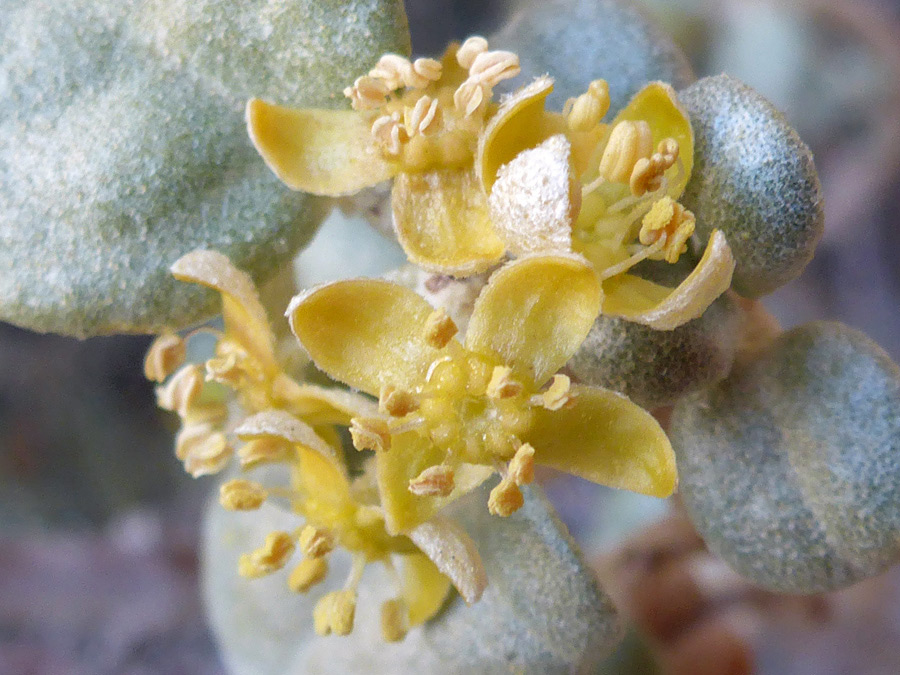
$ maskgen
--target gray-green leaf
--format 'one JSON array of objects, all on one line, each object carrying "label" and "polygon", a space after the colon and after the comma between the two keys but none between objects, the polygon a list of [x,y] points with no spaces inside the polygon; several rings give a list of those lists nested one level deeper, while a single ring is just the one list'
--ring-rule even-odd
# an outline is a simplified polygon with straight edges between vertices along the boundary
[{"label": "gray-green leaf", "polygon": [[765,586],[788,592],[816,592],[844,587],[880,572],[900,560],[900,370],[876,344],[859,332],[837,323],[813,322],[783,334],[755,360],[711,390],[683,399],[674,410],[669,434],[678,459],[680,491],[697,528],[711,549],[740,573]]},{"label": "gray-green leaf", "polygon": [[409,36],[401,0],[289,0],[285,2],[209,0],[73,0],[65,2],[0,0],[0,318],[32,329],[83,336],[119,332],[155,332],[166,326],[180,327],[205,317],[215,306],[215,296],[195,286],[174,282],[166,270],[182,254],[199,247],[218,249],[262,281],[308,240],[325,211],[324,202],[285,189],[255,154],[244,130],[244,100],[257,95],[289,105],[343,106],[341,90],[386,51],[409,51]]},{"label": "gray-green leaf", "polygon": [[248,581],[237,576],[236,567],[240,553],[254,548],[270,529],[293,529],[298,525],[296,517],[268,506],[249,514],[226,513],[214,503],[207,517],[204,563],[204,589],[213,627],[229,668],[240,675],[294,675],[372,673],[464,673],[471,675],[510,672],[542,674],[593,672],[621,638],[621,629],[614,607],[575,548],[567,532],[537,489],[528,490],[524,508],[507,519],[490,516],[486,508],[487,490],[483,488],[453,505],[449,512],[474,539],[483,559],[490,584],[480,602],[467,607],[456,594],[432,621],[410,632],[401,643],[387,644],[382,641],[379,620],[380,603],[396,594],[391,582],[378,564],[367,568],[359,591],[354,632],[349,637],[316,637],[311,626],[314,602],[323,594],[342,585],[348,565],[346,555],[331,553],[332,567],[326,582],[306,596],[291,595],[286,586],[286,570],[261,580]]},{"label": "gray-green leaf", "polygon": [[771,292],[798,276],[811,259],[824,227],[823,199],[811,152],[779,111],[757,92],[726,74],[702,79],[679,93],[679,99],[688,111],[695,136],[694,169],[681,201],[696,214],[696,236],[704,246],[713,230],[718,229],[725,234],[736,261],[732,287],[744,297],[755,298]]}]

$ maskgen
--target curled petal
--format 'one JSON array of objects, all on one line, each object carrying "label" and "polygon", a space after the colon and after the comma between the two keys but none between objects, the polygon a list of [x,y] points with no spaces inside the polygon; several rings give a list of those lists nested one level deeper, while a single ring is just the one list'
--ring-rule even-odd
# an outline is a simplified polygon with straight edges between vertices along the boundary
[{"label": "curled petal", "polygon": [[556,255],[526,257],[507,265],[493,275],[477,299],[466,337],[466,347],[512,369],[520,380],[539,386],[565,364],[583,341],[598,315],[602,296],[602,289],[593,268],[579,255]]},{"label": "curled petal", "polygon": [[499,169],[489,200],[492,222],[513,255],[570,250],[572,225],[580,208],[581,186],[574,176],[571,165],[571,145],[564,135],[554,135],[535,148],[524,151]]},{"label": "curled petal", "polygon": [[402,572],[402,593],[408,609],[409,626],[420,625],[435,615],[444,603],[451,587],[451,582],[426,555],[414,553],[403,557]]},{"label": "curled petal", "polygon": [[270,376],[279,370],[274,354],[274,339],[264,308],[261,303],[254,284],[249,275],[235,267],[226,256],[215,251],[197,250],[183,256],[171,266],[171,272],[176,279],[206,286],[221,293],[223,304],[223,316],[227,333],[259,361]]},{"label": "curled petal", "polygon": [[248,131],[254,146],[274,173],[290,188],[325,196],[341,196],[353,193],[392,177],[398,170],[398,166],[385,161],[378,153],[373,143],[371,128],[375,116],[356,111],[305,109],[295,109],[273,105],[258,99],[252,99],[247,103],[246,118]]},{"label": "curled petal", "polygon": [[657,497],[667,497],[675,490],[677,479],[674,452],[659,423],[647,412],[622,395],[602,388],[576,385],[571,388],[572,399],[569,404],[558,410],[535,409],[533,424],[521,439],[535,448],[535,462],[606,485]]},{"label": "curled petal", "polygon": [[393,283],[379,280],[347,280],[321,286],[294,297],[287,311],[292,330],[318,367],[336,379],[376,397],[385,384],[412,391],[424,378],[430,364],[444,354],[461,349],[454,340],[441,350],[430,347],[425,334],[426,321],[434,309],[415,292]]},{"label": "curled petal", "polygon": [[345,471],[342,459],[333,447],[316,434],[311,427],[283,410],[268,410],[256,414],[246,419],[235,430],[235,434],[243,440],[252,440],[265,437],[274,437],[284,439],[295,445],[306,449],[322,457],[343,475]]},{"label": "curled petal", "polygon": [[604,282],[603,313],[620,317],[661,330],[671,330],[701,316],[713,301],[729,288],[735,266],[735,261],[724,235],[719,231],[715,231],[710,238],[703,256],[691,274],[674,289],[657,284],[630,274],[622,274]]},{"label": "curled petal", "polygon": [[390,450],[379,454],[377,464],[377,479],[387,529],[390,534],[406,533],[432,518],[442,507],[475,488],[487,479],[494,471],[492,467],[464,464],[454,465],[454,487],[447,496],[418,496],[409,491],[409,482],[428,468],[445,462],[447,452],[438,448],[427,438],[413,431],[393,436]]},{"label": "curled petal", "polygon": [[276,381],[276,394],[290,412],[313,425],[337,424],[347,426],[353,417],[370,417],[377,416],[377,405],[369,399],[353,392],[337,388],[328,388],[310,384],[299,384],[291,379]]},{"label": "curled petal", "polygon": [[443,169],[421,174],[400,174],[393,183],[392,202],[394,225],[399,242],[403,247],[410,261],[428,270],[460,277],[472,275],[485,270],[499,261],[505,250],[504,244],[494,232],[486,198],[472,170]]},{"label": "curled petal", "polygon": [[436,517],[420,525],[409,533],[410,538],[434,563],[439,570],[449,578],[467,603],[471,605],[480,599],[488,582],[481,558],[472,539],[454,522],[444,518]]}]

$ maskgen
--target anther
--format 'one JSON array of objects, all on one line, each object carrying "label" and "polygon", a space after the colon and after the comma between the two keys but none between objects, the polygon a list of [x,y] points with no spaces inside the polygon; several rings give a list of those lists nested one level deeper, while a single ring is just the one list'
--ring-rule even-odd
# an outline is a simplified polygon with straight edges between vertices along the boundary
[{"label": "anther", "polygon": [[644,121],[621,121],[613,128],[609,140],[601,158],[598,170],[601,177],[613,182],[625,183],[629,182],[636,163],[640,158],[649,158],[652,152],[652,133],[648,123]]},{"label": "anther", "polygon": [[286,440],[276,437],[264,437],[249,441],[237,451],[242,470],[250,469],[261,464],[286,461],[292,456],[293,450],[292,445]]},{"label": "anther", "polygon": [[314,627],[317,634],[323,636],[333,633],[340,636],[348,635],[353,630],[356,602],[356,593],[352,590],[342,590],[329,593],[321,598],[314,609]]},{"label": "anther", "polygon": [[288,580],[288,586],[290,590],[296,593],[304,593],[324,579],[328,571],[328,564],[327,559],[321,557],[319,558],[304,558],[294,569],[291,573]]},{"label": "anther", "polygon": [[458,328],[450,316],[442,308],[434,311],[428,316],[425,323],[424,332],[426,342],[432,347],[436,349],[441,349],[447,346],[452,339],[458,332]]},{"label": "anther", "polygon": [[493,88],[502,81],[514,77],[520,73],[519,57],[514,53],[507,51],[487,51],[478,54],[473,61],[469,69],[469,80],[485,85],[489,88]]},{"label": "anther", "polygon": [[487,386],[486,395],[491,398],[498,399],[503,399],[512,398],[520,394],[523,388],[522,384],[511,377],[511,368],[504,366],[496,366],[492,372],[491,378]]},{"label": "anther", "polygon": [[419,409],[420,405],[418,399],[412,394],[406,391],[397,389],[390,385],[385,385],[380,392],[379,401],[379,412],[395,417],[403,417]]},{"label": "anther", "polygon": [[403,640],[407,633],[409,628],[408,613],[408,608],[403,600],[396,598],[385,601],[382,605],[381,610],[381,625],[383,638],[387,642],[397,642]]},{"label": "anther", "polygon": [[451,493],[455,486],[454,479],[454,472],[453,468],[447,465],[436,465],[427,468],[420,473],[417,477],[409,481],[409,491],[416,496],[445,497]]},{"label": "anther", "polygon": [[298,540],[301,549],[306,556],[310,558],[318,558],[326,555],[332,551],[336,543],[334,535],[331,531],[321,528],[317,528],[311,525],[307,524],[301,530]]},{"label": "anther", "polygon": [[176,457],[184,463],[185,470],[194,477],[218,473],[226,466],[232,454],[232,450],[222,432],[216,430],[208,423],[186,425],[180,430],[176,437]]},{"label": "anther", "polygon": [[461,46],[457,52],[456,57],[458,64],[464,69],[469,70],[477,56],[488,51],[488,43],[486,39],[480,36],[471,36]]},{"label": "anther", "polygon": [[186,345],[184,340],[178,335],[170,333],[161,335],[155,339],[145,357],[144,368],[145,377],[150,380],[161,383],[170,375],[184,362],[186,353]]},{"label": "anther", "polygon": [[390,429],[386,421],[380,418],[366,417],[352,418],[349,430],[354,447],[358,450],[373,450],[377,452],[383,452],[390,449],[391,441]]},{"label": "anther", "polygon": [[390,91],[394,91],[404,86],[403,74],[407,68],[411,67],[409,60],[402,56],[395,54],[385,54],[379,60],[375,67],[369,72],[369,76],[375,78],[382,80]]},{"label": "anther", "polygon": [[485,86],[478,82],[470,80],[466,80],[463,84],[461,84],[454,94],[454,104],[456,109],[466,117],[470,117],[481,108],[490,95],[486,90]]},{"label": "anther", "polygon": [[512,481],[505,477],[490,493],[488,503],[489,512],[493,515],[497,515],[503,517],[507,517],[522,507],[524,503],[524,498],[522,493],[518,486]]},{"label": "anther", "polygon": [[403,78],[404,84],[408,87],[418,89],[424,89],[431,83],[440,79],[442,72],[442,66],[440,62],[434,59],[426,58],[419,58],[403,69]]},{"label": "anther", "polygon": [[673,139],[667,138],[659,144],[658,151],[649,158],[641,158],[635,164],[629,182],[631,192],[636,196],[641,196],[647,192],[660,189],[665,172],[674,165],[677,160],[679,152],[678,142]]},{"label": "anther", "polygon": [[242,555],[239,560],[239,574],[246,578],[258,578],[272,573],[282,568],[293,554],[295,546],[293,540],[289,534],[280,531],[270,533],[266,538],[264,545],[251,553]]},{"label": "anther", "polygon": [[168,383],[156,388],[157,403],[160,408],[175,412],[182,418],[187,417],[191,408],[198,400],[202,391],[204,380],[201,368],[195,363],[182,368],[172,376]]},{"label": "anther", "polygon": [[386,83],[381,79],[366,75],[357,78],[352,86],[345,88],[343,92],[345,96],[351,99],[351,105],[354,109],[359,110],[375,109],[384,104],[387,96],[390,91]]},{"label": "anther", "polygon": [[525,443],[520,446],[516,452],[513,458],[509,463],[507,477],[517,485],[521,485],[531,483],[534,479],[534,459],[535,449],[529,444]]},{"label": "anther", "polygon": [[670,197],[664,197],[653,204],[652,208],[644,217],[639,235],[639,241],[646,246],[656,245],[662,240],[664,241],[662,251],[650,259],[664,259],[670,263],[675,263],[687,249],[687,242],[693,234],[695,227],[695,215]]},{"label": "anther", "polygon": [[395,112],[391,115],[385,115],[375,120],[372,125],[371,130],[371,135],[384,150],[389,155],[396,156],[400,154],[403,146],[409,139],[409,135],[400,120],[399,112]]},{"label": "anther", "polygon": [[406,108],[404,115],[404,127],[410,137],[420,134],[428,134],[438,130],[440,120],[438,116],[439,108],[439,101],[427,95],[423,95],[416,102],[412,108]]},{"label": "anther", "polygon": [[548,410],[555,411],[560,409],[566,405],[571,399],[570,389],[571,385],[571,381],[569,377],[563,374],[556,374],[553,378],[552,382],[548,389],[539,395],[540,401],[540,405]]},{"label": "anther", "polygon": [[225,508],[232,511],[248,511],[258,509],[264,502],[268,495],[266,490],[258,483],[242,479],[233,479],[221,485],[219,499],[221,505]]},{"label": "anther", "polygon": [[567,113],[567,125],[571,131],[588,131],[597,126],[608,111],[610,104],[609,90],[608,83],[602,79],[591,82],[587,92],[566,103],[571,106]]}]

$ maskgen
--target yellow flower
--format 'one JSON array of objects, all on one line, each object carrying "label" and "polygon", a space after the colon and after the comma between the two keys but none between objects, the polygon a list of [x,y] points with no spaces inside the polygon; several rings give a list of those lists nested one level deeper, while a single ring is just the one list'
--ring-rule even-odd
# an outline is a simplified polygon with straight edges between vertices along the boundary
[{"label": "yellow flower", "polygon": [[689,181],[693,160],[693,135],[688,118],[670,86],[658,82],[647,85],[607,126],[599,121],[608,106],[608,89],[601,79],[591,84],[587,93],[569,102],[563,114],[545,112],[544,103],[554,83],[546,76],[525,87],[502,104],[481,134],[475,167],[488,197],[492,222],[508,250],[515,256],[534,252],[575,251],[585,256],[600,273],[604,289],[603,313],[620,316],[658,329],[669,330],[697,317],[729,286],[735,263],[723,234],[715,231],[694,271],[676,288],[663,287],[628,272],[643,259],[677,262],[694,230],[694,216],[676,201]]},{"label": "yellow flower", "polygon": [[334,378],[380,399],[381,415],[352,421],[357,447],[375,449],[378,485],[388,533],[408,532],[428,520],[444,505],[475,487],[496,471],[504,478],[491,496],[491,511],[506,516],[521,504],[519,485],[532,479],[531,463],[550,466],[600,483],[657,496],[668,496],[677,484],[673,451],[654,418],[619,394],[595,387],[575,385],[558,372],[579,346],[596,318],[603,292],[592,266],[576,255],[525,257],[497,271],[478,297],[463,344],[447,337],[446,319],[412,291],[386,280],[347,280],[318,287],[296,297],[287,311],[292,329],[317,366]]},{"label": "yellow flower", "polygon": [[506,51],[489,51],[485,39],[473,36],[461,46],[452,43],[440,62],[432,59],[410,60],[394,54],[384,55],[369,74],[359,78],[343,92],[351,99],[354,110],[291,109],[252,99],[246,111],[249,136],[266,163],[285,184],[294,189],[325,196],[344,196],[394,177],[392,193],[393,216],[398,238],[411,261],[430,270],[467,276],[493,267],[503,256],[504,246],[491,225],[486,197],[475,176],[473,166],[478,137],[495,106],[491,101],[494,85],[519,73],[518,56]]}]

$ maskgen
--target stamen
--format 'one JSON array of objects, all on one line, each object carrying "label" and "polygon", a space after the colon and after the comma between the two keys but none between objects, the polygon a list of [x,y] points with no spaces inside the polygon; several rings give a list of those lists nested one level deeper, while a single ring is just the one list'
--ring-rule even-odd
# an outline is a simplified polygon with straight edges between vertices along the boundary
[{"label": "stamen", "polygon": [[237,353],[229,352],[230,353],[207,360],[205,365],[206,369],[206,381],[215,381],[235,389],[239,388],[244,379],[245,371],[239,366]]},{"label": "stamen", "polygon": [[232,450],[228,444],[224,434],[216,430],[208,423],[186,425],[180,430],[176,438],[176,457],[184,462],[185,470],[194,477],[218,473],[226,466],[232,454]]},{"label": "stamen", "polygon": [[548,410],[555,411],[560,409],[566,405],[571,399],[570,391],[571,381],[569,377],[563,374],[556,374],[553,378],[551,385],[546,391],[539,395],[540,405]]},{"label": "stamen", "polygon": [[625,272],[638,263],[655,255],[664,249],[666,241],[664,236],[654,244],[642,250],[623,261],[607,268],[600,274],[601,282],[605,280]]},{"label": "stamen", "polygon": [[643,219],[642,227],[639,234],[639,241],[645,245],[664,241],[663,255],[654,259],[664,259],[670,263],[675,263],[678,259],[687,249],[687,242],[694,232],[695,226],[695,218],[692,212],[686,209],[680,204],[667,196],[657,201]]},{"label": "stamen", "polygon": [[404,83],[407,87],[418,89],[424,89],[431,83],[440,79],[442,72],[442,65],[438,60],[427,58],[419,58],[404,69],[402,74]]},{"label": "stamen", "polygon": [[443,308],[434,311],[427,317],[424,330],[425,338],[428,344],[436,349],[441,349],[447,346],[451,340],[458,332],[457,326]]},{"label": "stamen", "polygon": [[487,387],[486,394],[488,397],[496,399],[505,399],[512,398],[520,394],[523,388],[522,384],[511,377],[511,368],[504,366],[497,366],[492,370],[492,375]]},{"label": "stamen", "polygon": [[636,196],[643,196],[648,190],[657,191],[661,185],[665,172],[674,165],[678,158],[679,148],[677,141],[671,138],[666,138],[659,144],[658,151],[649,158],[641,158],[635,164],[629,182],[632,194]]},{"label": "stamen", "polygon": [[357,78],[352,86],[345,88],[343,92],[345,96],[351,99],[351,106],[357,110],[365,110],[378,108],[383,105],[390,90],[385,82],[381,79],[367,75]]},{"label": "stamen", "polygon": [[636,163],[640,158],[649,158],[652,152],[652,132],[647,121],[623,121],[616,124],[612,131],[598,168],[599,174],[611,182],[628,183]]},{"label": "stamen", "polygon": [[379,418],[363,417],[351,419],[351,424],[349,429],[354,447],[358,450],[373,450],[377,452],[384,452],[390,449],[391,441],[391,432],[386,420]]},{"label": "stamen", "polygon": [[513,481],[508,478],[504,478],[490,493],[488,503],[489,512],[493,515],[497,515],[503,517],[508,517],[523,506],[524,502],[524,497],[520,489]]},{"label": "stamen", "polygon": [[264,487],[258,483],[242,479],[234,479],[223,484],[220,488],[219,500],[221,505],[228,510],[235,511],[247,511],[259,509],[269,495]]},{"label": "stamen", "polygon": [[508,466],[507,479],[515,483],[517,486],[530,483],[534,480],[534,459],[535,449],[529,444],[525,443],[520,446]]},{"label": "stamen", "polygon": [[386,601],[382,604],[381,611],[381,626],[383,638],[386,642],[398,642],[404,639],[409,629],[408,615],[409,611],[404,601],[399,598],[394,598]]},{"label": "stamen", "polygon": [[381,79],[390,91],[395,91],[404,85],[404,81],[403,74],[407,68],[411,67],[409,60],[402,56],[395,54],[386,54],[381,57],[376,65],[369,73],[370,77]]},{"label": "stamen", "polygon": [[288,579],[288,585],[291,591],[298,593],[305,593],[311,588],[324,580],[328,571],[328,564],[327,559],[320,557],[318,558],[304,558],[294,569]]},{"label": "stamen", "polygon": [[336,542],[336,538],[332,532],[323,528],[317,528],[308,524],[302,528],[298,539],[300,547],[304,554],[310,558],[318,558],[326,555],[334,549]]},{"label": "stamen", "polygon": [[281,531],[269,533],[266,539],[264,545],[251,553],[242,555],[239,560],[239,574],[246,578],[258,578],[272,573],[282,568],[294,553],[295,546],[292,538],[288,533]]},{"label": "stamen", "polygon": [[439,101],[427,95],[423,95],[416,102],[412,108],[406,108],[404,112],[404,127],[410,138],[419,134],[427,135],[438,130],[440,126],[439,109]]},{"label": "stamen", "polygon": [[403,417],[419,409],[420,404],[416,397],[409,392],[403,390],[399,390],[390,385],[385,385],[382,389],[379,398],[379,412],[395,417]]},{"label": "stamen", "polygon": [[187,417],[191,408],[198,400],[202,391],[204,380],[201,368],[195,363],[182,368],[172,376],[167,384],[156,388],[157,403],[159,407],[176,413],[183,418]]},{"label": "stamen", "polygon": [[477,54],[469,69],[469,80],[484,85],[490,89],[494,87],[502,81],[516,76],[521,72],[518,55],[508,51],[488,51]]},{"label": "stamen", "polygon": [[314,613],[314,627],[317,634],[323,636],[333,633],[340,636],[345,636],[352,632],[354,623],[356,602],[356,592],[352,590],[342,590],[329,593],[322,597],[315,606]]},{"label": "stamen", "polygon": [[468,118],[481,108],[484,103],[490,99],[490,93],[483,84],[471,80],[467,80],[460,85],[454,94],[454,102],[455,108]]},{"label": "stamen", "polygon": [[600,79],[591,82],[587,92],[574,99],[569,99],[564,110],[567,120],[568,128],[573,131],[589,131],[598,125],[609,109],[610,101],[608,83],[604,80]]},{"label": "stamen", "polygon": [[449,495],[453,490],[455,485],[454,480],[454,471],[452,467],[447,465],[437,465],[426,468],[417,477],[409,481],[409,491],[416,496],[445,497]]},{"label": "stamen", "polygon": [[400,154],[405,143],[409,141],[409,136],[405,128],[400,121],[400,116],[399,112],[395,112],[390,115],[385,115],[375,120],[371,128],[371,135],[380,146],[385,153],[391,156],[396,156]]},{"label": "stamen", "polygon": [[486,39],[480,36],[471,36],[463,43],[457,52],[456,57],[458,64],[464,69],[469,70],[477,56],[488,51],[488,43]]},{"label": "stamen", "polygon": [[184,362],[186,354],[186,343],[180,336],[171,333],[161,335],[155,339],[145,357],[144,368],[145,377],[150,380],[161,383],[179,367]]}]

